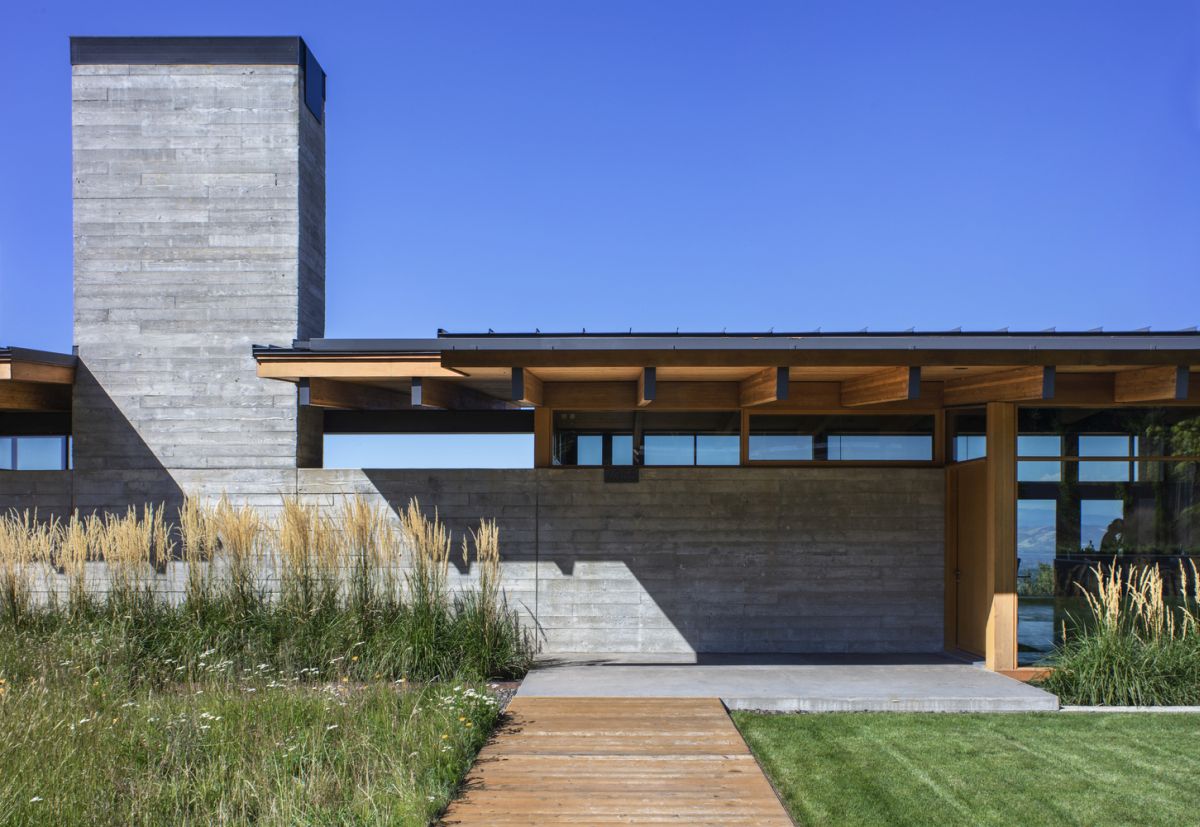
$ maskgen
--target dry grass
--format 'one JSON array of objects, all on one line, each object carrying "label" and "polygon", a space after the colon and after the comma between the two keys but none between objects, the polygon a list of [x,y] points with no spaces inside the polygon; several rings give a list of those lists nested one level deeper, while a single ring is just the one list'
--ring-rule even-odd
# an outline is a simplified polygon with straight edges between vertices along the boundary
[{"label": "dry grass", "polygon": [[[264,519],[259,510],[224,499],[210,505],[189,499],[171,521],[160,506],[118,515],[72,516],[63,523],[39,521],[33,512],[0,517],[0,617],[10,626],[61,624],[59,594],[67,595],[68,619],[132,624],[120,634],[146,636],[137,647],[172,657],[181,637],[236,658],[257,658],[288,665],[347,657],[367,669],[395,676],[449,676],[464,670],[477,677],[505,677],[522,674],[532,653],[532,641],[508,606],[500,583],[500,533],[494,521],[484,520],[461,541],[464,563],[479,572],[473,588],[451,590],[448,567],[455,538],[435,511],[431,518],[414,499],[398,516],[360,496],[323,509],[286,499],[274,519]],[[131,673],[144,674],[154,671],[131,666]]]}]

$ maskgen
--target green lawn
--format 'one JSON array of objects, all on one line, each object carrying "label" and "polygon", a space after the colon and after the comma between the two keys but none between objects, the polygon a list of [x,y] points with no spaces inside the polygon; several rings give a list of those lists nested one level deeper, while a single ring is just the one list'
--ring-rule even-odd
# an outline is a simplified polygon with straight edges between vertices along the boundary
[{"label": "green lawn", "polygon": [[879,714],[768,715],[735,712],[733,717],[799,824],[976,825],[1046,824],[1061,825],[1196,824],[1200,814],[1200,715],[1130,714],[1005,714],[1001,715]]}]

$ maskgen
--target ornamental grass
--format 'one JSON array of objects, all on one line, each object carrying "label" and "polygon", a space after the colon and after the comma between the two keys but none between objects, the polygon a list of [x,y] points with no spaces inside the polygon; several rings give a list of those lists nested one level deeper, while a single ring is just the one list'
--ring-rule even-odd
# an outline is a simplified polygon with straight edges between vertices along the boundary
[{"label": "ornamental grass", "polygon": [[1041,685],[1068,704],[1129,706],[1200,705],[1200,579],[1195,562],[1180,563],[1178,574],[1179,584],[1168,597],[1162,573],[1157,565],[1129,568],[1099,565],[1092,570],[1096,584],[1094,591],[1085,591],[1086,615],[1074,624],[1070,635],[1064,623],[1063,640],[1049,661],[1053,669]]}]

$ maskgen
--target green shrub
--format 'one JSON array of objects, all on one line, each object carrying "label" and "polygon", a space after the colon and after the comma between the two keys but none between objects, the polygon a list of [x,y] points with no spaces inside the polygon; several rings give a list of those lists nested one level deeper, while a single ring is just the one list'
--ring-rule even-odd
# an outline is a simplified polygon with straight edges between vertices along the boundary
[{"label": "green shrub", "polygon": [[1095,568],[1098,591],[1085,594],[1089,615],[1076,629],[1058,648],[1048,662],[1053,669],[1041,684],[1065,703],[1087,705],[1200,705],[1200,581],[1194,564],[1188,569],[1181,567],[1181,597],[1176,602],[1165,598],[1162,577],[1157,565],[1123,573],[1116,566]]}]

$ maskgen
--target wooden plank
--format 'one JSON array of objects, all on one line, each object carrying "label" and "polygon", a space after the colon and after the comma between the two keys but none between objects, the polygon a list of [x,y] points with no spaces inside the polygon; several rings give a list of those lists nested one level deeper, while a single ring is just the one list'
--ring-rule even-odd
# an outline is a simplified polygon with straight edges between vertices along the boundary
[{"label": "wooden plank", "polygon": [[417,377],[458,378],[463,376],[463,372],[442,366],[437,356],[422,358],[378,356],[358,356],[293,358],[277,356],[258,355],[257,375],[261,378],[271,378],[295,381],[301,378],[358,379],[388,379]]},{"label": "wooden plank", "polygon": [[1162,366],[1142,368],[1117,372],[1114,379],[1114,399],[1115,403],[1161,402],[1182,401],[1187,399],[1189,394],[1189,366]]},{"label": "wooden plank", "polygon": [[1014,369],[985,374],[945,382],[943,394],[943,403],[946,407],[994,402],[1039,401],[1054,399],[1055,368],[1051,366]]},{"label": "wooden plank", "polygon": [[948,648],[957,648],[976,655],[984,655],[986,651],[986,628],[991,596],[988,591],[987,460],[977,460],[948,467],[947,525],[952,527],[947,534],[947,577],[952,591],[947,597],[954,603],[947,615]]},{"label": "wooden plank", "polygon": [[413,407],[420,407],[453,410],[499,410],[514,407],[511,403],[493,397],[461,384],[433,378],[415,377],[412,381],[411,401]]},{"label": "wooden plank", "polygon": [[593,825],[623,824],[758,825],[789,827],[792,822],[718,699],[674,698],[517,698],[512,701],[497,735],[482,750],[465,783],[463,795],[451,804],[440,823],[451,825]]},{"label": "wooden plank", "polygon": [[389,389],[343,381],[317,378],[299,380],[300,404],[321,408],[359,410],[399,410],[412,408],[410,396],[402,392]]},{"label": "wooden plank", "polygon": [[850,407],[916,400],[920,395],[920,368],[916,366],[891,368],[846,380],[841,383],[841,404]]},{"label": "wooden plank", "polygon": [[13,355],[0,359],[0,381],[7,381],[67,385],[73,384],[75,376],[75,367],[71,365],[56,364],[28,359]]},{"label": "wooden plank", "polygon": [[538,407],[543,404],[544,394],[544,389],[542,380],[527,369],[515,366],[512,370],[512,386],[511,397],[513,402],[524,407]]},{"label": "wooden plank", "polygon": [[645,407],[654,401],[656,396],[656,368],[652,367],[643,368],[638,378],[636,402],[639,407]]},{"label": "wooden plank", "polygon": [[1016,451],[1017,407],[1014,403],[992,402],[987,405],[987,417],[986,552],[986,595],[989,605],[985,634],[985,661],[987,668],[994,671],[1015,669],[1017,665],[1016,526],[1017,489],[1016,484]]},{"label": "wooden plank", "polygon": [[0,410],[39,411],[51,411],[55,412],[70,411],[72,406],[72,389],[70,385],[11,381],[0,382]]},{"label": "wooden plank", "polygon": [[748,407],[786,400],[789,395],[789,384],[788,371],[786,367],[771,367],[763,370],[741,381],[739,387],[739,398],[741,407]]}]

